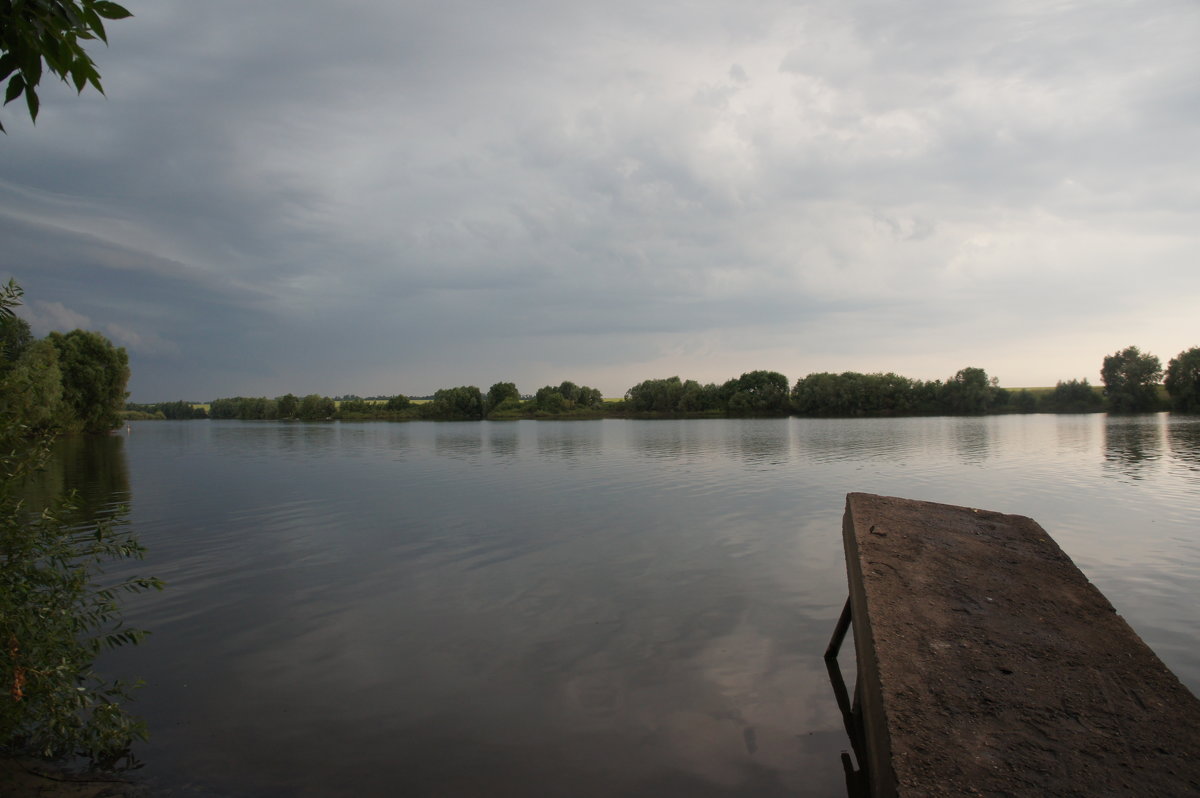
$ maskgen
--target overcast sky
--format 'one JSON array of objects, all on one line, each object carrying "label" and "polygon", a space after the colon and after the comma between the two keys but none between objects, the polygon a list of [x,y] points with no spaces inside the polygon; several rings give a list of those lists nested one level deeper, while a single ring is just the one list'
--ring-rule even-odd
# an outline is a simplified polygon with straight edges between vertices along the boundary
[{"label": "overcast sky", "polygon": [[291,393],[426,394],[440,387],[513,380],[524,393],[569,379],[617,396],[642,379],[672,376],[720,382],[752,369],[776,369],[793,381],[813,371],[885,371],[941,380],[972,364],[1016,388],[1087,376],[1095,384],[1103,356],[1134,343],[1166,360],[1200,342],[1200,9],[1195,0],[907,2],[722,2],[358,1],[334,3],[128,0],[134,18],[109,24],[110,47],[92,46],[108,98],[45,81],[36,127],[17,101],[0,111],[0,246],[5,271],[27,289],[23,314],[38,334],[81,327],[100,331],[129,351],[135,402]]}]

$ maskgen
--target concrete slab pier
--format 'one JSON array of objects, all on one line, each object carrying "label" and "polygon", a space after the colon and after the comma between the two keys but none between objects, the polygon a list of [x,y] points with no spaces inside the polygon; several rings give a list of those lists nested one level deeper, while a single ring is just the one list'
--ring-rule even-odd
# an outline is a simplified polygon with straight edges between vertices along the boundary
[{"label": "concrete slab pier", "polygon": [[858,493],[848,494],[843,531],[850,588],[851,623],[857,654],[857,702],[872,796],[1200,796],[1200,701],[1183,686],[1037,523],[1025,517],[968,508]]}]

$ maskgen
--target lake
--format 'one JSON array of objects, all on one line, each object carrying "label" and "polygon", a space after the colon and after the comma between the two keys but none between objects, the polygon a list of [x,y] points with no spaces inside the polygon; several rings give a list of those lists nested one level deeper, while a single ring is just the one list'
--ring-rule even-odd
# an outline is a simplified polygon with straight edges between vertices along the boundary
[{"label": "lake", "polygon": [[[106,654],[101,663],[110,674],[147,680],[132,709],[150,722],[152,741],[137,748],[145,779],[164,794],[184,796],[843,796],[840,752],[849,748],[821,656],[847,593],[840,527],[846,492],[863,491],[987,508],[1036,518],[1193,692],[1200,686],[1200,419],[1159,414],[831,420],[811,419],[417,423],[141,422],[116,436],[61,441],[46,484],[79,489],[90,513],[121,512],[151,552],[137,570],[168,581],[165,592],[131,598],[126,617],[154,633],[143,646]],[[851,677],[853,650],[848,643],[840,659]]]}]

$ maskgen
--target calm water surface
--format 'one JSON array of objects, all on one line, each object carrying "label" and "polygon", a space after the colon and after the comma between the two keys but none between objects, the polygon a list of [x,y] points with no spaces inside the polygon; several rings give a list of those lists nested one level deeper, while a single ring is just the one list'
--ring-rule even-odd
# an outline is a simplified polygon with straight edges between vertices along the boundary
[{"label": "calm water surface", "polygon": [[111,512],[119,503],[151,555],[138,569],[167,580],[167,592],[133,600],[128,619],[155,632],[146,645],[106,657],[107,670],[148,680],[133,708],[150,722],[153,741],[139,749],[147,778],[166,794],[185,796],[485,795],[490,796],[844,796],[839,752],[848,748],[821,655],[847,592],[839,525],[846,492],[864,491],[982,507],[1032,516],[1046,528],[1194,693],[1200,684],[1200,420],[1157,415],[1116,418],[1099,415],[869,420],[739,420],[364,424],[137,422],[128,435],[63,442],[50,487],[80,487],[92,512]]}]

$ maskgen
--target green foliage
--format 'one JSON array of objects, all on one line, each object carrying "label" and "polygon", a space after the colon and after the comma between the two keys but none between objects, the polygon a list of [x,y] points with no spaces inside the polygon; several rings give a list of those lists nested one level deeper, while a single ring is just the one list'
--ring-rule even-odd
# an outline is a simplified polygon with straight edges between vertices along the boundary
[{"label": "green foliage", "polygon": [[265,420],[270,420],[280,417],[276,400],[263,397],[232,397],[215,399],[209,403],[208,417],[214,419]]},{"label": "green foliage", "polygon": [[558,414],[568,409],[568,401],[561,391],[553,386],[544,386],[535,393],[533,402],[536,409],[542,413]]},{"label": "green foliage", "polygon": [[506,403],[520,402],[520,394],[514,382],[499,382],[494,384],[489,388],[486,399],[486,414],[489,415]]},{"label": "green foliage", "polygon": [[11,280],[0,288],[0,422],[12,430],[22,430],[24,434],[46,431],[61,423],[66,411],[62,399],[62,373],[59,367],[59,352],[48,341],[32,341],[28,325],[14,314],[12,308],[18,306],[24,293],[16,281]]},{"label": "green foliage", "polygon": [[984,369],[973,367],[967,367],[960,370],[943,385],[941,402],[947,412],[958,414],[977,414],[986,412],[993,403],[997,389],[995,379],[989,379]]},{"label": "green foliage", "polygon": [[639,413],[673,414],[677,412],[680,401],[684,394],[684,384],[677,375],[667,379],[652,379],[646,380],[630,388],[625,395],[625,400],[629,410]]},{"label": "green foliage", "polygon": [[212,400],[209,404],[209,417],[212,419],[234,419],[239,418],[239,414],[242,398],[240,397],[232,398],[220,398]]},{"label": "green foliage", "polygon": [[[273,399],[262,397],[236,397],[215,399],[210,402],[207,417],[215,419],[264,420],[282,419],[317,420],[339,419],[358,420],[378,419],[399,420],[414,418],[417,409],[406,397],[399,395],[384,402],[353,397],[345,398],[339,403],[332,398],[314,394],[299,398],[290,393]],[[197,408],[194,412],[201,413],[201,409]],[[199,418],[205,415],[195,415]]]},{"label": "green foliage", "polygon": [[555,391],[561,395],[564,401],[573,405],[578,401],[580,393],[580,387],[571,381],[564,381]]},{"label": "green foliage", "polygon": [[793,411],[804,416],[831,415],[853,415],[864,412],[857,407],[858,403],[844,401],[843,398],[855,377],[862,376],[854,372],[846,372],[841,375],[825,372],[810,374],[797,380],[792,390]]},{"label": "green foliage", "polygon": [[1103,398],[1086,379],[1080,380],[1073,379],[1065,382],[1061,381],[1057,382],[1053,391],[1042,400],[1042,408],[1052,412],[1075,413],[1096,412],[1103,408]]},{"label": "green foliage", "polygon": [[371,415],[375,405],[357,397],[356,399],[344,400],[337,406],[337,411],[340,416],[352,415],[357,416],[364,416]]},{"label": "green foliage", "polygon": [[315,394],[309,394],[301,399],[297,413],[297,418],[304,420],[321,420],[330,419],[337,415],[337,407],[333,399]]},{"label": "green foliage", "polygon": [[276,413],[278,418],[285,419],[295,418],[299,410],[300,400],[294,395],[290,393],[276,398]]},{"label": "green foliage", "polygon": [[844,372],[840,374],[823,372],[809,375],[797,381],[791,392],[792,407],[797,414],[809,416],[838,416],[842,417],[899,415],[917,412],[937,412],[937,395],[941,384],[916,381],[891,373],[870,373]]},{"label": "green foliage", "polygon": [[84,50],[81,42],[98,39],[107,43],[107,35],[103,20],[118,20],[131,16],[130,12],[118,4],[104,0],[8,0],[0,3],[0,80],[8,78],[4,102],[9,103],[24,94],[28,111],[32,120],[36,121],[40,105],[36,90],[43,74],[43,64],[50,73],[73,85],[79,94],[88,83],[103,95],[100,77],[94,63]]},{"label": "green foliage", "polygon": [[1165,385],[1170,397],[1172,410],[1185,413],[1200,413],[1200,347],[1194,347],[1180,353],[1177,357],[1170,360],[1166,372]]},{"label": "green foliage", "polygon": [[1143,354],[1136,346],[1131,346],[1104,358],[1101,373],[1105,396],[1111,412],[1149,412],[1157,409],[1159,404],[1157,386],[1163,375],[1160,359],[1148,353]]},{"label": "green foliage", "polygon": [[573,403],[576,408],[594,408],[603,404],[603,397],[600,390],[584,385],[580,387],[568,381],[560,385],[559,390],[569,402]]},{"label": "green foliage", "polygon": [[136,407],[127,406],[119,415],[120,419],[125,422],[146,420],[155,421],[167,420],[165,415],[160,411],[149,411],[141,410]]},{"label": "green foliage", "polygon": [[[73,507],[67,502],[32,519],[23,504],[10,494],[0,497],[0,637],[6,656],[0,659],[0,676],[10,693],[0,703],[0,745],[9,750],[28,750],[48,758],[82,754],[97,760],[116,759],[136,739],[146,739],[145,724],[126,713],[121,704],[129,698],[130,684],[106,681],[96,674],[92,664],[102,649],[141,642],[145,632],[124,627],[119,615],[119,593],[162,589],[159,580],[140,577],[103,585],[96,581],[108,561],[143,557],[144,549],[113,520],[82,529],[68,522]],[[22,469],[9,461],[3,481],[9,486]]]},{"label": "green foliage", "polygon": [[16,318],[13,308],[20,305],[24,292],[22,288],[17,284],[13,277],[6,284],[0,287],[0,319],[9,320]]},{"label": "green foliage", "polygon": [[16,317],[13,308],[20,304],[23,291],[12,279],[0,288],[0,413],[26,426],[29,432],[52,430],[103,432],[116,426],[126,398],[125,387],[129,377],[128,358],[123,348],[117,348],[99,333],[76,330],[65,334],[53,331],[45,340],[33,340],[28,324]]},{"label": "green foliage", "polygon": [[422,417],[434,419],[453,420],[471,420],[482,419],[484,415],[484,401],[482,393],[476,386],[461,386],[453,388],[442,389],[435,392],[433,400],[420,408]]},{"label": "green foliage", "polygon": [[33,340],[30,327],[24,320],[14,316],[0,317],[0,373],[19,358],[24,350]]},{"label": "green foliage", "polygon": [[[0,748],[52,757],[83,755],[100,762],[113,761],[127,751],[133,739],[146,739],[145,726],[121,707],[132,685],[106,681],[94,673],[93,662],[102,649],[139,642],[145,633],[122,625],[118,603],[120,594],[162,588],[159,580],[142,577],[103,583],[103,567],[110,561],[142,557],[144,550],[118,520],[78,524],[73,497],[36,512],[27,505],[22,491],[30,476],[45,465],[51,440],[47,433],[30,437],[30,426],[14,411],[0,414],[0,679],[6,694],[0,701]],[[0,291],[0,317],[9,316],[20,295]]]},{"label": "green foliage", "polygon": [[729,415],[744,416],[780,415],[791,412],[787,378],[782,374],[772,371],[758,370],[744,373],[737,379],[726,382],[722,389],[722,393],[726,398],[726,410]]},{"label": "green foliage", "polygon": [[[737,380],[732,380],[721,386],[710,384],[702,385],[694,380],[683,381],[677,375],[669,378],[646,380],[632,387],[626,392],[623,410],[640,415],[670,416],[689,415],[719,415],[727,411],[731,394],[736,392]],[[769,372],[753,372],[749,374],[766,374]]]},{"label": "green foliage", "polygon": [[385,405],[385,409],[389,411],[395,412],[408,410],[412,404],[408,397],[402,394],[398,394],[389,398]]},{"label": "green foliage", "polygon": [[579,396],[576,402],[577,406],[585,408],[593,408],[603,406],[604,400],[602,392],[598,389],[587,386],[581,386]]},{"label": "green foliage", "polygon": [[725,399],[717,385],[702,385],[693,379],[683,380],[676,377],[668,377],[664,379],[647,379],[625,391],[625,409],[637,414],[658,415],[684,415],[694,413],[725,413]]},{"label": "green foliage", "polygon": [[1029,397],[1012,396],[998,387],[995,379],[989,378],[982,368],[967,367],[945,382],[913,380],[893,373],[815,373],[798,380],[790,393],[793,412],[808,416],[882,416],[937,413],[960,414],[1015,409],[1021,412],[1031,412]]},{"label": "green foliage", "polygon": [[417,407],[406,396],[398,395],[385,399],[344,398],[337,405],[337,418],[341,420],[359,421],[364,420],[409,420],[417,416]]},{"label": "green foliage", "polygon": [[33,341],[30,326],[14,314],[13,307],[20,305],[23,290],[11,277],[7,284],[0,286],[0,375],[4,374],[19,360],[25,349]]},{"label": "green foliage", "polygon": [[791,401],[787,391],[787,378],[777,371],[748,371],[736,379],[731,379],[721,387],[721,397],[725,404],[726,413],[733,415],[783,415],[791,412]]},{"label": "green foliage", "polygon": [[130,375],[127,355],[124,348],[115,347],[101,334],[77,329],[65,334],[52,331],[46,339],[58,350],[58,363],[62,377],[62,398],[72,418],[68,429],[93,433],[104,432],[118,426],[118,413],[123,407],[127,394],[125,389]]},{"label": "green foliage", "polygon": [[153,412],[161,413],[165,419],[174,420],[186,420],[207,418],[207,412],[201,407],[195,407],[191,402],[179,401],[159,403],[153,406]]},{"label": "green foliage", "polygon": [[711,383],[703,385],[694,380],[686,380],[682,384],[674,412],[681,414],[713,414],[724,412],[725,404],[725,397],[720,386]]},{"label": "green foliage", "polygon": [[0,377],[0,412],[13,423],[23,424],[30,432],[46,432],[66,424],[67,410],[63,400],[62,374],[58,364],[58,351],[48,340],[32,341],[23,348],[20,355]]},{"label": "green foliage", "polygon": [[1030,391],[1022,388],[1021,390],[1011,393],[1009,399],[1009,404],[1017,413],[1035,413],[1038,407],[1038,401],[1036,395]]},{"label": "green foliage", "polygon": [[594,412],[603,407],[603,397],[599,390],[585,386],[581,386],[569,381],[565,381],[558,386],[544,386],[535,393],[532,403],[532,409],[538,414],[549,414],[556,415],[566,413],[580,415],[580,411],[589,411]]}]

